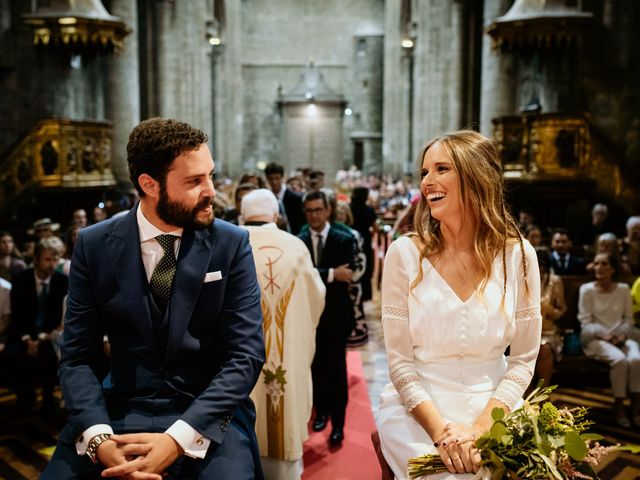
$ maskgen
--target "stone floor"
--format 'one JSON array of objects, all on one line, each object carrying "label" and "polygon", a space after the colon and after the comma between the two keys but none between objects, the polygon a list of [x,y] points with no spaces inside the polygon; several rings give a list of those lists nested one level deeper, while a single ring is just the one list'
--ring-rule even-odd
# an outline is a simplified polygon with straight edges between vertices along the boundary
[{"label": "stone floor", "polygon": [[383,388],[389,381],[388,369],[381,322],[379,292],[374,290],[372,301],[365,302],[364,308],[367,322],[369,337],[367,344],[359,348],[364,369],[365,377],[367,381],[374,419],[377,413],[379,401],[379,396]]}]

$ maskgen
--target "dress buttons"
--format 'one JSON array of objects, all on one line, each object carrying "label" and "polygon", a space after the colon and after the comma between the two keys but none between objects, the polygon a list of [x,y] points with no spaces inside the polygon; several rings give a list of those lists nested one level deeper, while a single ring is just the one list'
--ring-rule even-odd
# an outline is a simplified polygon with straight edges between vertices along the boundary
[{"label": "dress buttons", "polygon": [[196,443],[197,446],[202,446],[204,444],[204,440],[201,438],[197,440]]}]

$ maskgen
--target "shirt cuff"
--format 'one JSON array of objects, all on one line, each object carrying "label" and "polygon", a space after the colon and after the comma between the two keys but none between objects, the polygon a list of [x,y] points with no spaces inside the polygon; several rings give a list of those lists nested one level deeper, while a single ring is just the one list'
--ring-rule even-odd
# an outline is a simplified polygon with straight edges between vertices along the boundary
[{"label": "shirt cuff", "polygon": [[181,446],[184,451],[184,454],[190,457],[204,459],[211,440],[205,437],[183,420],[178,420],[164,432],[169,435]]},{"label": "shirt cuff", "polygon": [[75,444],[78,455],[85,455],[88,445],[91,439],[97,435],[102,434],[113,434],[113,431],[110,425],[104,424],[98,424],[93,426],[92,426],[85,430],[78,439]]},{"label": "shirt cuff", "polygon": [[31,336],[29,334],[25,334],[21,336],[21,341],[26,342],[24,341],[31,340]]},{"label": "shirt cuff", "polygon": [[332,283],[334,280],[334,270],[333,268],[329,268],[327,276],[327,283]]}]

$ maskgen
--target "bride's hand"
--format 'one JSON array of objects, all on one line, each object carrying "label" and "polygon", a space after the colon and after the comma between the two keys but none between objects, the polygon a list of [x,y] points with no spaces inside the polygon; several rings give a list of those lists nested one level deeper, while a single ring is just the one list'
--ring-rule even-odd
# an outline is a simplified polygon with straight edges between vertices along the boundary
[{"label": "bride's hand", "polygon": [[447,446],[439,445],[438,452],[444,464],[450,473],[475,473],[479,469],[481,460],[479,450],[474,446],[472,442],[464,443],[452,443]]},{"label": "bride's hand", "polygon": [[477,429],[466,425],[458,424],[447,424],[441,433],[437,437],[434,443],[445,465],[449,470],[450,473],[473,473],[477,472],[480,466],[481,460],[480,452],[475,446],[475,441],[478,437],[478,433]]},{"label": "bride's hand", "polygon": [[456,423],[447,423],[442,431],[434,440],[436,448],[440,443],[445,447],[450,444],[455,443],[461,444],[468,442],[474,442],[481,434],[478,428]]}]

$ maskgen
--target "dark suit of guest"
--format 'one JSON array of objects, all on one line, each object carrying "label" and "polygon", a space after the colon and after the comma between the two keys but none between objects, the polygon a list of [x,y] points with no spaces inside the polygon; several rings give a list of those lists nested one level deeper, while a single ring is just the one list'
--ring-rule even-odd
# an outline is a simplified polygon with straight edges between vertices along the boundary
[{"label": "dark suit of guest", "polygon": [[[13,377],[15,386],[19,399],[29,402],[35,399],[32,383],[43,385],[43,398],[45,402],[52,402],[52,391],[57,379],[56,373],[58,360],[50,340],[40,342],[37,357],[28,357],[26,351],[26,343],[22,338],[28,335],[34,342],[42,332],[48,334],[60,327],[62,320],[63,303],[68,290],[68,280],[65,275],[54,271],[48,281],[47,291],[43,298],[37,291],[34,268],[29,268],[16,274],[13,278],[11,293],[11,317],[7,350],[7,356],[21,366]],[[52,408],[52,403],[46,407]]]},{"label": "dark suit of guest", "polygon": [[[338,281],[328,282],[329,270],[348,263],[353,270],[355,261],[354,254],[354,238],[332,226],[329,230],[321,256],[316,266],[326,287],[325,306],[316,331],[316,352],[312,363],[313,401],[317,416],[327,414],[331,417],[332,429],[343,428],[348,397],[348,390],[346,364],[346,349],[347,339],[355,324],[353,305],[349,291],[351,283]],[[313,258],[315,258],[312,236],[315,232],[307,229],[299,236],[309,249]]]},{"label": "dark suit of guest", "polygon": [[[70,278],[70,290],[59,373],[70,422],[62,431],[55,454],[42,479],[94,478],[99,469],[85,456],[77,456],[74,443],[85,429],[100,424],[109,424],[116,433],[163,432],[177,420],[182,420],[211,442],[204,459],[193,459],[183,455],[167,470],[168,478],[226,479],[245,478],[236,470],[251,465],[257,479],[262,477],[254,429],[255,410],[249,397],[264,362],[260,293],[247,232],[218,219],[208,228],[196,231],[185,229],[182,234],[172,292],[165,313],[161,314],[151,294],[142,259],[136,208],[124,216],[96,224],[81,231],[74,250]],[[110,373],[102,383],[93,371],[99,366],[104,333],[109,337],[111,349]]]},{"label": "dark suit of guest", "polygon": [[290,228],[292,234],[297,235],[300,233],[302,227],[306,222],[303,211],[302,200],[301,196],[288,188],[285,188],[285,190],[282,201]]},{"label": "dark suit of guest", "polygon": [[569,254],[569,258],[561,257],[556,253],[552,252],[549,257],[549,265],[553,270],[556,275],[584,275],[586,272],[586,266],[584,260]]}]

